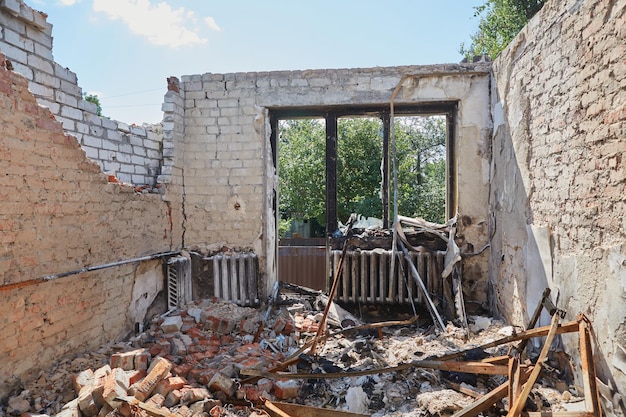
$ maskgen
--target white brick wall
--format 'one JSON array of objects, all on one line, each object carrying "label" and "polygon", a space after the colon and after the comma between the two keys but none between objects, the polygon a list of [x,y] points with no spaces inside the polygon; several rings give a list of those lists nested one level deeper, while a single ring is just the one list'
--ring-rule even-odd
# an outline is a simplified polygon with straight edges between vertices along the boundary
[{"label": "white brick wall", "polygon": [[[161,150],[162,136],[160,126],[132,126],[97,116],[97,108],[95,104],[85,101],[75,73],[54,61],[52,50],[52,26],[46,22],[46,15],[31,8],[20,0],[1,0],[0,5],[0,50],[13,64],[15,70],[31,81],[29,87],[41,105],[48,107],[62,124],[67,133],[75,136],[90,158],[94,159],[104,171],[115,171],[123,181],[141,185],[155,185],[163,159]],[[105,159],[113,154],[116,158],[115,162]],[[143,158],[132,158],[139,154]],[[101,138],[112,139],[103,142]],[[107,152],[99,152],[100,148]],[[174,103],[167,103],[171,107]]]}]

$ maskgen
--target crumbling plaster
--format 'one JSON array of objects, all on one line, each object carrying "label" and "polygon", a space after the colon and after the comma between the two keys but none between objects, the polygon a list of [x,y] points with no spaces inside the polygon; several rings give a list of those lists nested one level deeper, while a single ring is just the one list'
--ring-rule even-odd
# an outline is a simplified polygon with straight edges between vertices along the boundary
[{"label": "crumbling plaster", "polygon": [[[494,126],[490,206],[494,232],[490,260],[490,278],[494,307],[511,322],[524,325],[535,308],[545,286],[549,286],[560,307],[568,312],[567,319],[574,319],[577,314],[584,313],[592,320],[599,349],[596,359],[602,381],[618,392],[626,392],[626,374],[624,370],[624,346],[626,322],[626,289],[624,285],[626,250],[626,77],[626,1],[576,0],[562,2],[550,0],[494,62],[493,104]],[[568,352],[578,361],[577,337],[563,339]],[[608,412],[625,413],[616,402]]]},{"label": "crumbling plaster", "polygon": [[[402,86],[393,104],[458,103],[455,131],[455,153],[464,157],[457,158],[457,211],[463,218],[460,231],[468,248],[481,248],[489,242],[487,215],[491,125],[489,110],[490,63],[475,64],[351,69],[265,72],[255,73],[211,74],[183,76],[181,80],[181,93],[185,99],[185,126],[183,163],[186,198],[186,244],[204,244],[213,251],[222,247],[237,248],[252,248],[259,257],[265,288],[269,289],[276,278],[275,257],[276,239],[273,197],[277,190],[278,179],[272,160],[268,114],[272,109],[354,106],[389,106],[393,91],[404,76],[411,76]],[[465,267],[470,300],[482,305],[486,303],[487,256],[483,255],[468,260]]]}]

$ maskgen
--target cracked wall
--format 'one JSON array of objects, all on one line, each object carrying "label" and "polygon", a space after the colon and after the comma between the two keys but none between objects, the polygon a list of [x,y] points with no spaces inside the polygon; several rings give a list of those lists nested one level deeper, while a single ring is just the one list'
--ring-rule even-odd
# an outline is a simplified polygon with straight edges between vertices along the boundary
[{"label": "cracked wall", "polygon": [[[477,64],[351,69],[261,72],[183,76],[179,85],[185,100],[183,165],[184,169],[186,226],[185,243],[191,247],[198,246],[211,252],[224,247],[254,250],[258,257],[266,289],[276,277],[275,263],[276,231],[273,201],[278,181],[272,160],[268,114],[270,109],[354,106],[389,106],[392,93],[404,75],[412,75],[411,80],[402,87],[394,104],[457,103],[455,153],[464,157],[457,159],[457,211],[463,218],[460,229],[466,247],[479,249],[488,243],[488,194],[491,123],[489,108],[490,64]],[[487,255],[467,259],[465,267],[468,299],[480,308],[486,304]]]},{"label": "cracked wall", "polygon": [[[595,357],[604,383],[621,392],[626,392],[624,348],[626,321],[626,1],[571,0],[562,2],[549,1],[494,63],[494,125],[492,179],[490,203],[495,234],[493,239],[490,264],[494,306],[509,320],[517,324],[526,323],[547,285],[559,299],[559,307],[568,311],[568,319],[574,319],[578,313],[584,313],[592,320],[600,350]],[[564,339],[568,350],[577,359],[577,338]]]},{"label": "cracked wall", "polygon": [[41,279],[47,276],[165,251],[181,249],[178,211],[176,184],[164,202],[161,194],[138,194],[133,187],[110,183],[98,164],[88,159],[76,138],[65,134],[61,124],[47,108],[40,106],[28,88],[28,80],[15,72],[6,69],[7,61],[0,54],[0,125],[2,129],[0,144],[0,292],[3,301],[0,308],[0,397],[7,394],[19,378],[26,378],[64,355],[94,348],[126,336],[146,308],[139,300],[153,298],[163,275],[153,262],[135,263],[62,277],[49,281]]}]

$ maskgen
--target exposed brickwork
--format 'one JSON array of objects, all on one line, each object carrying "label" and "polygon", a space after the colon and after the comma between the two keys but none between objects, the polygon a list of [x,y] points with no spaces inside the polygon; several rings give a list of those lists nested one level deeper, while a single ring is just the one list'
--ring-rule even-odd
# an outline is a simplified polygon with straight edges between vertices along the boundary
[{"label": "exposed brickwork", "polygon": [[[592,318],[601,350],[597,356],[604,381],[610,372],[616,377],[619,392],[626,392],[626,375],[611,364],[616,355],[623,355],[616,343],[626,340],[626,137],[626,2],[596,0],[572,1],[550,1],[494,63],[497,94],[494,116],[496,122],[493,155],[492,206],[497,227],[492,249],[492,277],[498,309],[508,318],[518,323],[524,322],[535,307],[531,293],[543,290],[536,284],[537,267],[544,269],[536,252],[547,256],[545,285],[550,285],[554,293],[559,292],[560,306],[568,311],[571,319],[580,311]],[[549,237],[548,246],[552,253],[535,244],[530,235],[533,230]],[[570,350],[577,352],[576,341],[571,341]]]},{"label": "exposed brickwork", "polygon": [[[479,249],[488,242],[487,217],[490,137],[489,98],[489,64],[478,64],[323,70],[191,75],[182,77],[180,88],[184,97],[184,166],[186,226],[186,243],[252,249],[259,257],[260,271],[269,278],[276,272],[271,262],[264,254],[274,252],[276,229],[271,205],[278,180],[272,162],[268,113],[271,108],[372,105],[388,106],[394,89],[404,74],[420,76],[406,82],[397,97],[395,104],[422,104],[442,101],[460,103],[456,127],[456,153],[464,156],[458,159],[458,211],[469,219],[461,226],[466,241]],[[486,301],[487,256],[480,256],[467,260],[467,272],[473,285],[468,287],[471,297],[480,303]]]},{"label": "exposed brickwork", "polygon": [[[10,59],[15,70],[25,76],[29,80],[28,85],[40,104],[47,107],[62,124],[66,132],[76,137],[89,158],[97,162],[103,171],[115,173],[120,181],[140,185],[155,185],[156,177],[161,174],[163,128],[160,124],[137,126],[124,123],[97,116],[96,105],[83,99],[83,92],[78,83],[76,74],[54,61],[52,50],[52,25],[46,21],[47,16],[43,13],[33,9],[20,0],[12,0],[0,2],[0,51]],[[164,79],[164,93],[166,88]]]},{"label": "exposed brickwork", "polygon": [[[0,182],[0,285],[22,283],[45,276],[163,251],[180,248],[180,233],[174,226],[179,216],[178,204],[163,202],[160,194],[136,194],[133,188],[109,183],[97,164],[89,160],[74,137],[65,135],[61,125],[47,109],[38,105],[35,98],[28,90],[28,80],[16,73],[0,67],[0,165],[1,169]],[[10,388],[4,381],[44,366],[66,353],[97,346],[125,335],[133,327],[127,317],[137,264],[128,265],[70,276],[17,289],[1,289],[0,313],[0,387]]]}]

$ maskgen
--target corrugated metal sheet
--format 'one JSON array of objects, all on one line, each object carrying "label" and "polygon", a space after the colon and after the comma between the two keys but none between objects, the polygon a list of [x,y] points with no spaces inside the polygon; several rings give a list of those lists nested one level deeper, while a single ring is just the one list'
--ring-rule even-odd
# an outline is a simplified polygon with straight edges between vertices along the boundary
[{"label": "corrugated metal sheet", "polygon": [[326,283],[325,274],[325,247],[313,246],[279,246],[279,266],[278,273],[280,281],[303,286],[318,290],[325,290]]}]

